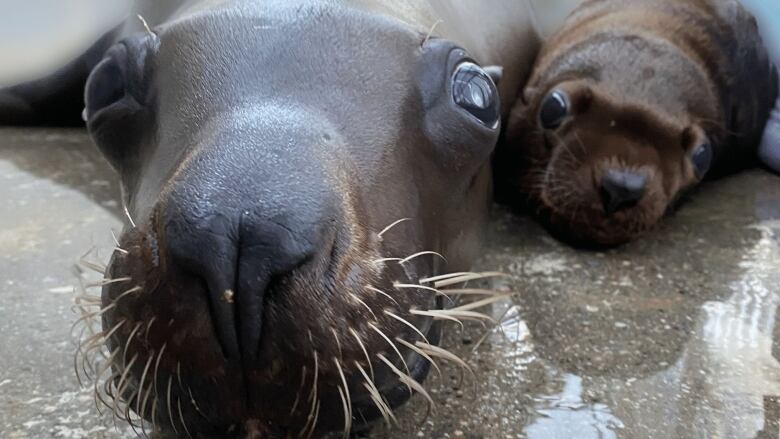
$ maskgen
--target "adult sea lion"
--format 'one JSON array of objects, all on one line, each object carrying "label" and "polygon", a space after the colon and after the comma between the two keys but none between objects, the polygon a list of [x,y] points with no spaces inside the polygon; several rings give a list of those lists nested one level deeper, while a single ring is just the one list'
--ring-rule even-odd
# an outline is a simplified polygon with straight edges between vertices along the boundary
[{"label": "adult sea lion", "polygon": [[[106,360],[96,368],[108,391],[98,393],[119,417],[130,419],[136,412],[155,432],[198,437],[319,437],[331,431],[347,433],[382,418],[393,420],[392,410],[418,391],[432,360],[454,359],[438,346],[440,320],[478,317],[471,308],[440,311],[446,300],[437,290],[482,276],[462,273],[476,256],[491,196],[491,157],[504,115],[527,72],[539,44],[528,2],[509,0],[475,2],[468,0],[323,0],[203,1],[150,3],[170,7],[169,13],[144,13],[150,28],[128,34],[124,29],[92,70],[86,86],[84,116],[94,141],[121,177],[128,223],[117,243],[95,311],[84,317],[101,317],[103,329],[82,347],[87,358],[106,342]],[[15,104],[37,114],[35,105],[25,105],[25,93],[15,93]],[[484,69],[481,65],[501,65],[504,71],[497,89],[498,69]]]},{"label": "adult sea lion", "polygon": [[584,2],[567,20],[562,29],[545,44],[530,79],[508,122],[505,146],[499,153],[497,172],[501,182],[512,189],[505,196],[511,201],[527,200],[555,233],[578,244],[609,246],[624,243],[651,229],[685,192],[698,184],[706,176],[731,171],[752,162],[770,111],[777,95],[777,73],[770,63],[753,19],[735,0],[593,0]]}]

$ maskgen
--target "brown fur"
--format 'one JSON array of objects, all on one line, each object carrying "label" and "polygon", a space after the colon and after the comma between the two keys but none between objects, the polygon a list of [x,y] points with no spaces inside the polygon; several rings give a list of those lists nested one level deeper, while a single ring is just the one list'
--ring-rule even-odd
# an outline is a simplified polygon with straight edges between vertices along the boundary
[{"label": "brown fur", "polygon": [[[712,143],[714,156],[710,175],[736,169],[752,162],[760,135],[777,92],[774,73],[761,43],[754,19],[734,0],[590,0],[584,2],[546,44],[538,58],[529,83],[514,108],[497,159],[499,187],[509,188],[509,202],[527,201],[555,232],[579,244],[606,246],[622,244],[653,228],[680,195],[700,182],[688,158],[693,148],[704,142]],[[599,186],[604,170],[636,171],[647,176],[646,192],[636,206],[608,215],[600,203]],[[540,125],[539,112],[545,97],[553,90],[562,90],[570,97],[570,117],[556,130],[546,130]]]}]

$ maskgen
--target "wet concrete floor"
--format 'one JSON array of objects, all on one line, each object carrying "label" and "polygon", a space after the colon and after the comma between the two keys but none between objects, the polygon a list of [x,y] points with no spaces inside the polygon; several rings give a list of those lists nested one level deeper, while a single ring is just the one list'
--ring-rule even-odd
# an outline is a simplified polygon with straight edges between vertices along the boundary
[{"label": "wet concrete floor", "polygon": [[[426,386],[437,402],[436,413],[425,419],[425,405],[419,397],[398,412],[400,427],[376,429],[369,437],[394,439],[409,438],[759,438],[780,438],[780,325],[775,325],[780,302],[780,178],[755,170],[707,184],[651,235],[638,242],[606,253],[576,251],[555,241],[531,221],[496,208],[481,269],[500,270],[513,275],[494,286],[517,294],[490,311],[501,324],[493,329],[471,324],[463,331],[452,325],[444,345],[468,361],[475,373],[460,384],[457,367],[444,367],[441,379],[432,374]],[[113,246],[111,231],[122,227],[114,177],[81,130],[0,130],[0,438],[107,438],[134,437],[126,427],[115,428],[109,416],[98,416],[89,389],[80,390],[73,371],[73,344],[70,329],[77,316],[70,310],[82,275],[75,268],[80,256],[94,247],[100,250],[95,258],[107,257]]]}]

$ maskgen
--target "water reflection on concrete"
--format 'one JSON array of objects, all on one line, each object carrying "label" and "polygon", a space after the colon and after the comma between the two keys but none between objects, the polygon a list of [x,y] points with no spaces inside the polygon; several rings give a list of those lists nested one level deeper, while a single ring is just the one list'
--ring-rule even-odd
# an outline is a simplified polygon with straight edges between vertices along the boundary
[{"label": "water reflection on concrete", "polygon": [[[464,334],[452,333],[449,343],[479,371],[476,381],[482,392],[476,399],[461,398],[451,382],[434,386],[445,412],[420,429],[407,425],[421,437],[522,438],[777,438],[780,418],[780,330],[775,323],[780,297],[780,178],[756,170],[705,185],[655,232],[635,244],[604,253],[575,251],[554,241],[528,220],[511,215],[498,207],[491,230],[492,238],[481,268],[506,270],[514,275],[515,300],[491,311],[504,322],[475,352],[469,342],[480,337],[478,328]],[[399,433],[388,433],[389,438],[409,437]]]}]

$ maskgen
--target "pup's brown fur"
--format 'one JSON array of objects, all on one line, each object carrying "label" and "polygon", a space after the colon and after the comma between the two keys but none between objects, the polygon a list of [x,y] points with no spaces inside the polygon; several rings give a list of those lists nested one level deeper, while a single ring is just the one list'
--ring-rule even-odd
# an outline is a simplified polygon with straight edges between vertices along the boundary
[{"label": "pup's brown fur", "polygon": [[[653,227],[681,194],[699,183],[703,175],[697,175],[690,155],[702,145],[710,144],[713,157],[709,175],[730,171],[750,163],[777,92],[775,75],[761,42],[754,19],[734,0],[587,0],[567,20],[562,29],[548,41],[539,56],[528,84],[513,110],[497,160],[498,182],[512,202],[528,202],[556,234],[580,244],[606,246],[625,243]],[[647,180],[643,194],[636,203],[616,210],[605,208],[603,178],[608,171],[630,172]],[[558,128],[545,129],[540,119],[541,106],[554,90],[562,93],[568,100],[569,113]]]}]

